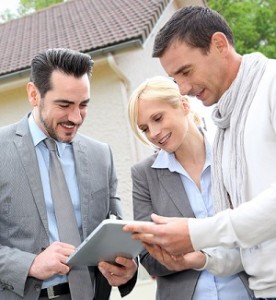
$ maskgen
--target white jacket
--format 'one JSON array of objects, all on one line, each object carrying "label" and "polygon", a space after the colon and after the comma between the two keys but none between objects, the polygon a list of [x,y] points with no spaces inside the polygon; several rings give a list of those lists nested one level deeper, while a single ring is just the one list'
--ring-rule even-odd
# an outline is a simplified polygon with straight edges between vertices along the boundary
[{"label": "white jacket", "polygon": [[[207,269],[219,274],[226,275],[239,268],[241,259],[244,269],[250,275],[249,282],[250,287],[258,298],[276,297],[276,60],[270,59],[249,110],[244,131],[244,147],[247,170],[247,181],[245,185],[243,204],[233,210],[229,209],[219,213],[213,217],[205,219],[189,219],[189,228],[193,246],[195,250],[221,245],[228,248],[240,247],[240,258],[233,259],[230,265],[228,260],[224,266],[220,265],[221,260],[217,260],[211,255],[207,265]],[[224,181],[227,186],[230,164],[227,145],[227,131],[223,154]]]}]

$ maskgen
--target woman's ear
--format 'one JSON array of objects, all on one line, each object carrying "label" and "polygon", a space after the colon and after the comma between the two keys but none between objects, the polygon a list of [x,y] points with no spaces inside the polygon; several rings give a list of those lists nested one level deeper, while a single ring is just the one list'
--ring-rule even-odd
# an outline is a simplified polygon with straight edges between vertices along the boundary
[{"label": "woman's ear", "polygon": [[181,101],[184,111],[189,112],[190,112],[190,104],[189,99],[185,96],[181,96]]},{"label": "woman's ear", "polygon": [[36,87],[33,82],[28,82],[27,87],[26,86],[27,91],[28,99],[32,106],[35,107],[39,104],[38,103],[40,95]]}]

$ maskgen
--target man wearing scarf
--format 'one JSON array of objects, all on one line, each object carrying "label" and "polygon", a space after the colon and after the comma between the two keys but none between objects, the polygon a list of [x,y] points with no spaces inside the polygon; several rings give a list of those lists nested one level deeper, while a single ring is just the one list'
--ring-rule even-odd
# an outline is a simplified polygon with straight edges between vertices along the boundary
[{"label": "man wearing scarf", "polygon": [[[144,226],[127,226],[125,230],[136,232],[134,237],[150,244],[157,244],[155,256],[160,257],[160,252],[167,251],[175,258],[196,250],[203,250],[206,255],[206,263],[203,267],[216,274],[229,275],[243,267],[249,276],[249,285],[257,299],[276,299],[276,187],[276,60],[269,59],[260,53],[253,53],[241,56],[234,48],[234,39],[232,31],[226,21],[216,12],[204,7],[186,7],[177,11],[157,35],[154,46],[153,57],[158,57],[164,69],[179,85],[181,93],[195,96],[207,106],[214,105],[213,118],[218,128],[213,149],[212,181],[215,206],[218,212],[215,216],[205,219],[166,218],[154,215],[152,217],[155,224]],[[218,246],[235,250],[230,258],[218,260],[218,250],[205,248]]]}]

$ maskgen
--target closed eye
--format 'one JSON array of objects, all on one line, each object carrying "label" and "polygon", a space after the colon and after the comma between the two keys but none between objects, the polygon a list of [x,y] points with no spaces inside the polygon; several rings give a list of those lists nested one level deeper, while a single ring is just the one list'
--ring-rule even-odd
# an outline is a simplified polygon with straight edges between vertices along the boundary
[{"label": "closed eye", "polygon": [[158,122],[162,120],[162,116],[160,115],[156,116],[152,119],[156,122]]},{"label": "closed eye", "polygon": [[142,127],[138,128],[140,129],[142,133],[144,133],[148,131],[148,127]]},{"label": "closed eye", "polygon": [[180,73],[183,75],[181,76],[188,76],[189,75],[189,71],[184,71]]},{"label": "closed eye", "polygon": [[89,102],[89,99],[86,100],[80,103],[80,106],[84,108],[88,106]]}]

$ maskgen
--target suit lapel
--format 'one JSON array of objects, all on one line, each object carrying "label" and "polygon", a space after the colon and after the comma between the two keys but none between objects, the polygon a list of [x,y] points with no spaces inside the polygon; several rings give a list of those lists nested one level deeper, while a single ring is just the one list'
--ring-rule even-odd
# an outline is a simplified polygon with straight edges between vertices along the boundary
[{"label": "suit lapel", "polygon": [[29,130],[27,118],[26,118],[19,122],[16,132],[16,136],[14,142],[18,150],[19,156],[27,176],[33,196],[35,202],[43,224],[49,237],[49,234],[47,216],[46,208],[41,180],[37,158],[31,135]]},{"label": "suit lapel", "polygon": [[169,197],[178,209],[182,216],[187,217],[194,217],[194,214],[192,209],[188,198],[180,177],[179,174],[170,172],[168,169],[157,169],[157,174],[161,185],[166,191]]}]

